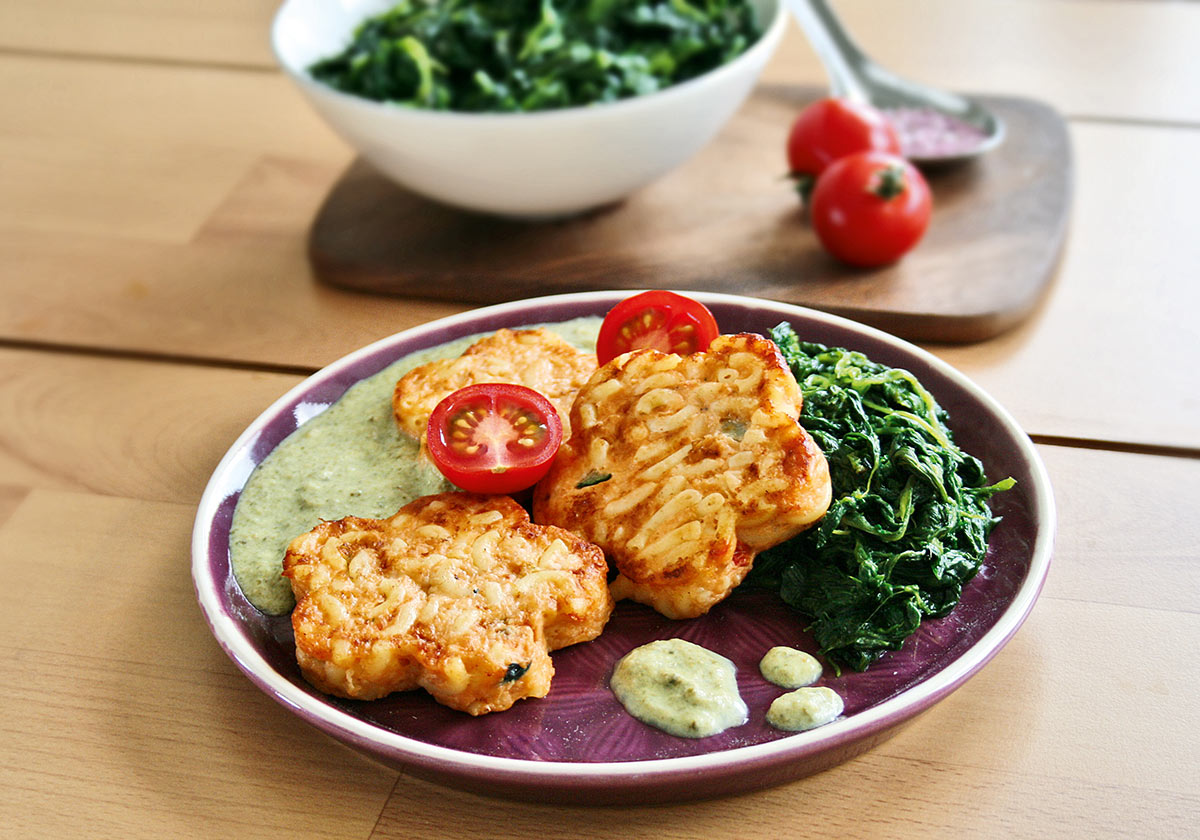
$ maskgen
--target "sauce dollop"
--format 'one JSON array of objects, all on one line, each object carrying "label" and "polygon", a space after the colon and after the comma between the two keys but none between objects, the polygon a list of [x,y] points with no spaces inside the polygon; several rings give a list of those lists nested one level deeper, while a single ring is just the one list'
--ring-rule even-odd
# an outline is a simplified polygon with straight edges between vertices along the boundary
[{"label": "sauce dollop", "polygon": [[822,666],[816,658],[805,652],[791,647],[777,646],[769,649],[760,662],[760,671],[764,678],[781,687],[793,689],[811,685],[822,676]]},{"label": "sauce dollop", "polygon": [[814,728],[831,722],[842,713],[844,706],[842,698],[834,691],[826,687],[806,687],[794,690],[775,699],[767,710],[766,719],[771,726],[779,729],[791,731],[802,731]]},{"label": "sauce dollop", "polygon": [[616,665],[611,680],[611,687],[619,701],[633,717],[673,735],[694,738],[707,737],[748,722],[748,707],[738,693],[735,666],[730,660],[702,647],[681,639],[666,639],[640,646],[624,656]]}]

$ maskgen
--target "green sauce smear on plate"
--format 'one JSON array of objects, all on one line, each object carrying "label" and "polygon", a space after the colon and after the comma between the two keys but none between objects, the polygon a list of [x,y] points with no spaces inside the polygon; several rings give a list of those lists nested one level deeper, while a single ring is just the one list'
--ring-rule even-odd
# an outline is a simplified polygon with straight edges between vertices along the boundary
[{"label": "green sauce smear on plate", "polygon": [[[432,464],[418,458],[419,442],[400,432],[393,416],[391,400],[396,381],[413,368],[432,360],[457,356],[482,336],[473,335],[404,357],[373,376],[353,385],[338,401],[305,422],[261,462],[246,482],[235,510],[230,533],[230,560],[236,581],[249,601],[263,612],[279,615],[290,611],[295,604],[289,581],[281,576],[283,556],[290,541],[314,528],[322,520],[336,520],[349,516],[386,519],[414,498],[453,489]],[[581,349],[593,350],[600,318],[586,318],[546,326]]]}]

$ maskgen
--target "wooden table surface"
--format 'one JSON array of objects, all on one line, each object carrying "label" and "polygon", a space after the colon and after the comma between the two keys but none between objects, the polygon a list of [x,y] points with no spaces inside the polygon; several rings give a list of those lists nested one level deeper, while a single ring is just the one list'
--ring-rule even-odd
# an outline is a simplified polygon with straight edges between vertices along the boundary
[{"label": "wooden table surface", "polygon": [[[275,0],[0,0],[0,630],[7,675],[0,688],[0,837],[350,837],[786,837],[1194,837],[1200,829],[1200,462],[1200,212],[1200,4],[1162,0],[839,0],[834,4],[865,48],[898,73],[970,91],[1035,97],[1067,117],[1076,156],[1076,191],[1069,239],[1050,292],[1028,322],[982,345],[929,347],[1005,403],[1037,444],[1054,482],[1061,523],[1050,578],[1032,616],[1010,644],[966,685],[877,749],[823,774],[750,795],[678,806],[604,809],[516,804],[441,788],[372,763],[316,732],[252,686],[218,648],[198,611],[189,574],[190,531],[201,490],[226,448],[260,411],[309,372],[372,340],[465,307],[339,292],[314,281],[304,256],[307,224],[353,154],[307,107],[274,66],[266,38]],[[764,77],[771,82],[822,84],[825,77],[803,38],[793,29]]]}]

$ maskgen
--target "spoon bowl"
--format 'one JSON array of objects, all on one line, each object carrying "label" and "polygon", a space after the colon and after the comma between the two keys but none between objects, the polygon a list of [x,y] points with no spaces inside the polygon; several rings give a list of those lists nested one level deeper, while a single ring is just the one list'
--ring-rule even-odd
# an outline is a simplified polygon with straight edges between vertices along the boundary
[{"label": "spoon bowl", "polygon": [[857,46],[825,0],[786,0],[786,4],[798,21],[829,75],[831,95],[866,103],[882,111],[892,120],[900,137],[903,154],[912,161],[923,164],[949,163],[975,158],[998,146],[1004,140],[1005,128],[1003,121],[979,103],[954,93],[901,78],[874,62]]}]

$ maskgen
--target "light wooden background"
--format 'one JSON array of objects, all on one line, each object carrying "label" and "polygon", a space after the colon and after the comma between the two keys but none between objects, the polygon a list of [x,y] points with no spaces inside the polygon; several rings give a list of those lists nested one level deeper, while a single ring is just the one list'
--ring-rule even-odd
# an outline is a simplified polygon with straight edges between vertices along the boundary
[{"label": "light wooden background", "polygon": [[[1076,155],[1076,197],[1070,236],[1055,283],[1031,320],[984,345],[930,347],[1005,403],[1038,444],[1056,488],[1061,527],[1049,582],[1031,618],[1005,651],[963,688],[876,750],[824,774],[752,795],[675,807],[590,809],[512,804],[439,788],[370,763],[303,724],[244,680],[205,630],[188,577],[190,531],[198,497],[217,460],[249,421],[303,375],[368,342],[460,307],[357,295],[317,285],[306,266],[305,231],[320,201],[352,156],[275,71],[266,36],[275,3],[264,0],[0,0],[0,647],[7,665],[0,687],[0,837],[648,837],[1196,837],[1200,820],[1200,339],[1200,4],[1162,0],[836,0],[835,6],[869,52],[901,74],[970,91],[1039,97],[1067,116]],[[819,64],[794,30],[766,74],[771,82],[822,83]]]}]

